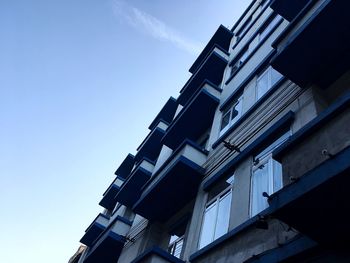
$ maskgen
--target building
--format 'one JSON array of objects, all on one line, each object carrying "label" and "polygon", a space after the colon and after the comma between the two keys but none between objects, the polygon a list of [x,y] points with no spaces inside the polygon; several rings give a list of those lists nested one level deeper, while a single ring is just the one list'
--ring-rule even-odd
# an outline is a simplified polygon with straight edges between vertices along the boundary
[{"label": "building", "polygon": [[350,2],[345,0],[254,0],[231,29],[220,26],[189,70],[192,74],[177,98],[170,98],[149,126],[150,131],[134,155],[128,154],[115,173],[116,178],[104,193],[100,205],[106,209],[93,220],[80,241],[87,246],[78,263],[181,262],[226,262],[350,262],[347,250],[350,239],[350,227],[346,214],[350,207],[348,196],[350,176],[350,21],[348,17]]}]

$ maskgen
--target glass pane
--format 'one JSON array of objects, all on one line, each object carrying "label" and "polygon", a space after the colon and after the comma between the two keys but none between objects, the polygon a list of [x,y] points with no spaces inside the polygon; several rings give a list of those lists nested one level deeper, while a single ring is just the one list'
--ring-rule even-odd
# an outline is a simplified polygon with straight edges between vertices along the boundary
[{"label": "glass pane", "polygon": [[228,111],[222,118],[221,126],[221,130],[225,128],[229,123],[230,113],[230,111]]},{"label": "glass pane", "polygon": [[271,69],[271,86],[273,86],[276,82],[277,84],[277,81],[281,79],[283,75],[282,75],[277,71],[272,68]]},{"label": "glass pane", "polygon": [[235,112],[235,116],[234,114],[232,114],[232,118],[231,122],[232,124],[234,123],[241,117],[242,113],[242,97],[240,97],[237,102],[237,103],[234,108]]},{"label": "glass pane", "polygon": [[258,78],[257,83],[257,99],[259,99],[267,92],[269,88],[268,75],[268,70],[267,70]]},{"label": "glass pane", "polygon": [[183,239],[178,240],[175,244],[175,247],[173,253],[173,254],[175,257],[180,258],[181,253],[183,245]]},{"label": "glass pane", "polygon": [[272,160],[273,164],[273,192],[275,192],[281,189],[282,187],[282,165],[278,162],[274,160]]},{"label": "glass pane", "polygon": [[203,220],[201,234],[199,245],[199,248],[201,248],[212,242],[214,234],[215,223],[216,219],[216,214],[217,204],[215,201],[215,203],[211,205],[206,209]]},{"label": "glass pane", "polygon": [[267,198],[263,197],[261,193],[265,192],[269,193],[268,169],[268,166],[265,162],[265,164],[260,166],[254,172],[252,176],[251,205],[251,216],[253,216],[257,214],[263,210],[268,207]]},{"label": "glass pane", "polygon": [[216,239],[227,233],[229,225],[230,211],[231,203],[232,193],[230,190],[227,194],[220,198],[219,203],[218,209],[217,222],[215,230],[215,234],[214,239]]}]

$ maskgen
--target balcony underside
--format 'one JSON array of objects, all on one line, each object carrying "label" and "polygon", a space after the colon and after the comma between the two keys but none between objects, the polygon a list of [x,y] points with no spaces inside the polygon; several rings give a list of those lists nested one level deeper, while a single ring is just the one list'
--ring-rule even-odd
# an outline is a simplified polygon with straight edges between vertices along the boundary
[{"label": "balcony underside", "polygon": [[175,114],[178,104],[175,98],[171,97],[170,98],[165,104],[156,117],[149,126],[148,128],[151,130],[152,130],[156,127],[158,123],[161,119],[168,123],[170,123],[172,120]]},{"label": "balcony underside", "polygon": [[153,161],[157,159],[160,152],[162,146],[161,141],[161,140],[165,133],[165,130],[164,130],[160,128],[156,127],[148,136],[138,149],[138,151],[136,155],[135,156],[135,161],[137,162],[141,160],[143,158],[147,158]]},{"label": "balcony underside", "polygon": [[284,18],[289,21],[292,21],[302,9],[310,0],[273,0],[270,5],[271,8],[280,15]]},{"label": "balcony underside", "polygon": [[99,214],[90,226],[89,226],[81,240],[79,241],[87,246],[91,247],[94,242],[99,236],[106,228],[106,226],[108,223],[108,218],[101,214]]},{"label": "balcony underside", "polygon": [[186,139],[196,141],[205,131],[211,127],[212,121],[214,117],[215,110],[219,102],[218,98],[214,96],[206,90],[202,89],[192,101],[184,108],[182,110],[169,127],[165,135],[162,140],[164,144],[173,149],[175,149]]},{"label": "balcony underside", "polygon": [[346,215],[350,208],[349,196],[350,174],[350,146],[307,173],[291,184],[272,195],[269,208],[273,216],[281,220],[305,235],[322,244],[330,246],[341,246],[350,242],[350,227],[348,218]]},{"label": "balcony underside", "polygon": [[183,207],[195,197],[199,185],[203,176],[203,168],[194,162],[181,155],[169,168],[168,166],[162,176],[148,188],[144,192],[133,208],[134,211],[147,219],[152,220],[165,221]]},{"label": "balcony underside", "polygon": [[123,248],[125,241],[125,237],[119,235],[111,231],[108,231],[102,238],[103,240],[96,246],[91,250],[84,261],[84,263],[113,263],[117,262]]},{"label": "balcony underside", "polygon": [[[326,88],[343,74],[350,68],[350,21],[349,17],[350,1],[337,1],[327,0],[307,19],[299,29],[277,42],[286,42],[282,44],[276,42],[274,46],[278,45],[278,51],[271,64],[278,71],[301,87],[306,87],[311,84],[316,84],[322,88]],[[293,23],[286,30],[292,31]]]},{"label": "balcony underside", "polygon": [[115,195],[119,192],[120,188],[121,187],[119,187],[113,183],[110,187],[106,192],[103,197],[99,203],[99,205],[100,205],[105,208],[109,210],[113,210],[116,204]]},{"label": "balcony underside", "polygon": [[134,157],[132,154],[128,154],[128,155],[123,161],[116,171],[115,170],[115,175],[116,175],[124,179],[126,179],[129,175],[133,167],[134,163]]},{"label": "balcony underside", "polygon": [[192,75],[192,76],[187,82],[180,92],[180,94],[177,100],[181,105],[185,106],[187,103],[201,87],[201,86],[206,79],[212,83],[217,86],[221,83],[224,71],[228,61],[214,49],[214,50],[206,59],[196,73]]},{"label": "balcony underside", "polygon": [[189,72],[194,73],[201,65],[201,64],[212,50],[215,46],[219,46],[221,48],[225,51],[228,52],[230,44],[233,34],[231,31],[222,25],[221,24],[215,33],[201,53],[195,61],[189,70]]},{"label": "balcony underside", "polygon": [[133,260],[131,263],[141,263],[145,262],[150,263],[185,263],[185,262],[168,253],[168,252],[158,247],[154,247],[146,251]]},{"label": "balcony underside", "polygon": [[125,183],[123,185],[118,193],[115,197],[115,200],[128,207],[132,207],[139,198],[141,194],[141,189],[144,184],[149,180],[151,176],[151,172],[141,167],[139,167],[135,169],[135,170]]}]

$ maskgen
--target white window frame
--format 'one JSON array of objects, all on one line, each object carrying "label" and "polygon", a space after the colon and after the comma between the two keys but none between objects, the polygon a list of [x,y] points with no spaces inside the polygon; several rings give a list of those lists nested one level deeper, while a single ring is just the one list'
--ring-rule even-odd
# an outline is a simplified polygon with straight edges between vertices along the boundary
[{"label": "white window frame", "polygon": [[[260,170],[262,165],[268,165],[268,194],[270,195],[275,192],[279,190],[283,187],[283,173],[280,174],[278,179],[280,180],[280,187],[275,189],[274,185],[276,173],[274,170],[274,163],[279,163],[272,158],[272,153],[274,149],[275,149],[284,142],[288,139],[292,132],[289,130],[278,138],[271,144],[253,158],[253,163],[251,176],[250,183],[250,198],[249,213],[250,217],[254,216],[260,212],[268,207],[268,206],[256,213],[253,213],[253,199],[254,201],[253,194],[254,196],[253,187],[254,174],[259,168]],[[261,192],[261,198],[266,198],[263,197]]]},{"label": "white window frame", "polygon": [[[236,123],[238,119],[242,116],[243,112],[243,94],[237,98],[237,100],[225,111],[223,111],[220,123],[220,136],[226,132],[234,123]],[[222,127],[223,120],[224,118],[227,114],[229,114],[229,118],[228,123],[225,127]],[[236,111],[238,112],[236,116],[232,117],[232,115],[234,111]],[[239,104],[240,105],[240,109],[237,110],[236,108]]]},{"label": "white window frame", "polygon": [[[184,242],[184,236],[180,236],[180,237],[173,235],[170,240],[169,242],[168,249],[169,253],[174,256],[178,258],[180,258],[182,253]],[[176,254],[177,250],[179,244],[181,244],[179,254]],[[177,237],[173,240],[172,239],[173,237]]]},{"label": "white window frame", "polygon": [[[208,202],[206,203],[204,211],[202,216],[201,229],[198,241],[198,247],[200,250],[203,246],[204,247],[217,239],[223,235],[216,237],[216,232],[218,221],[219,205],[221,200],[225,198],[230,195],[230,209],[231,207],[232,201],[232,197],[234,181],[234,175],[230,176],[227,181],[230,185],[227,188],[222,191]],[[213,207],[215,207],[215,223],[213,227],[214,228],[211,239],[209,242],[201,247],[201,240],[203,232],[203,228],[205,219],[206,212]],[[231,208],[230,211],[226,214],[228,214],[228,220],[230,220],[230,214]],[[229,229],[229,224],[226,232],[227,233]]]}]

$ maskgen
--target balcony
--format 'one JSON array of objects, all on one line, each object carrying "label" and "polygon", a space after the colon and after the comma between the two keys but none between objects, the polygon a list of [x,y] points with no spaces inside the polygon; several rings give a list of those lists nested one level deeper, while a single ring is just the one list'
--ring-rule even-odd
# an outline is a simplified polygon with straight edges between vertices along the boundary
[{"label": "balcony", "polygon": [[137,149],[137,153],[134,158],[136,163],[140,161],[141,159],[146,158],[152,160],[150,161],[154,161],[157,159],[160,152],[162,146],[161,141],[162,137],[163,137],[168,126],[168,123],[161,119],[157,123],[154,128],[148,135]]},{"label": "balcony", "polygon": [[178,258],[170,254],[166,251],[158,247],[154,247],[146,251],[130,262],[133,263],[141,263],[145,262],[152,263],[185,263],[185,261],[181,260]]},{"label": "balcony", "polygon": [[273,0],[270,5],[271,8],[280,15],[284,18],[289,21],[292,21],[297,15],[305,6],[311,0]]},{"label": "balcony", "polygon": [[350,228],[347,217],[344,213],[350,209],[348,198],[350,179],[350,125],[350,94],[347,94],[306,125],[296,133],[284,144],[274,152],[274,158],[280,161],[283,166],[283,174],[288,178],[292,178],[291,183],[271,196],[269,201],[270,205],[269,209],[274,217],[283,221],[303,234],[308,236],[319,243],[329,246],[346,244],[350,242]]},{"label": "balcony", "polygon": [[122,178],[126,179],[129,175],[134,165],[134,157],[132,154],[128,154],[128,155],[121,164],[115,172],[115,176],[116,175]]},{"label": "balcony", "polygon": [[132,223],[123,217],[117,216],[116,218],[104,232],[100,236],[93,246],[89,251],[83,263],[112,263],[117,262],[123,248],[124,244],[126,240],[125,236],[126,236],[129,230]]},{"label": "balcony", "polygon": [[197,92],[202,86],[204,81],[207,80],[213,84],[213,86],[218,86],[222,81],[223,73],[228,62],[228,55],[218,47],[215,47],[203,62],[198,70],[194,73],[181,90],[179,96],[177,100],[181,105],[185,106]]},{"label": "balcony", "polygon": [[100,213],[94,220],[86,230],[84,236],[81,238],[80,242],[90,247],[97,238],[106,228],[108,224],[109,220],[110,219],[106,216]]},{"label": "balcony", "polygon": [[191,100],[181,111],[176,117],[168,128],[166,133],[162,140],[164,144],[173,149],[175,149],[186,139],[196,141],[205,131],[211,127],[215,112],[216,107],[219,103],[220,90],[213,84],[207,81],[202,84],[201,89],[197,95],[191,99]]},{"label": "balcony", "polygon": [[156,127],[160,120],[162,120],[166,122],[167,123],[171,123],[171,121],[172,121],[178,106],[178,104],[175,98],[171,97],[170,98],[163,107],[152,122],[148,128],[151,130],[152,130]]},{"label": "balcony", "polygon": [[295,83],[302,87],[307,87],[312,84],[316,84],[320,87],[325,89],[347,71],[350,66],[350,19],[348,19],[348,11],[350,8],[350,1],[343,1],[322,0],[310,2],[289,25],[276,41],[272,44],[277,49],[277,53],[273,59],[271,64],[275,69]]},{"label": "balcony", "polygon": [[113,210],[116,204],[115,197],[118,192],[119,192],[120,188],[124,181],[124,179],[120,177],[117,176],[115,179],[105,192],[104,192],[102,200],[99,203],[101,206],[109,210]]},{"label": "balcony", "polygon": [[132,207],[139,198],[141,194],[141,189],[144,184],[150,179],[154,167],[154,163],[147,159],[143,159],[133,171],[129,177],[122,186],[120,190],[116,196],[115,195],[115,200],[128,207]]},{"label": "balcony", "polygon": [[233,35],[233,33],[228,29],[222,25],[221,24],[201,53],[195,61],[189,70],[190,73],[195,73],[195,71],[199,69],[202,63],[208,56],[212,50],[216,47],[227,53],[229,50],[230,43]]},{"label": "balcony", "polygon": [[143,188],[143,192],[140,198],[136,203],[133,208],[136,213],[150,220],[164,221],[168,219],[195,197],[199,185],[203,177],[204,169],[201,167],[207,158],[207,152],[198,147],[196,144],[190,141],[185,140],[178,149],[176,149],[163,165],[153,174],[151,179],[147,182]]}]

